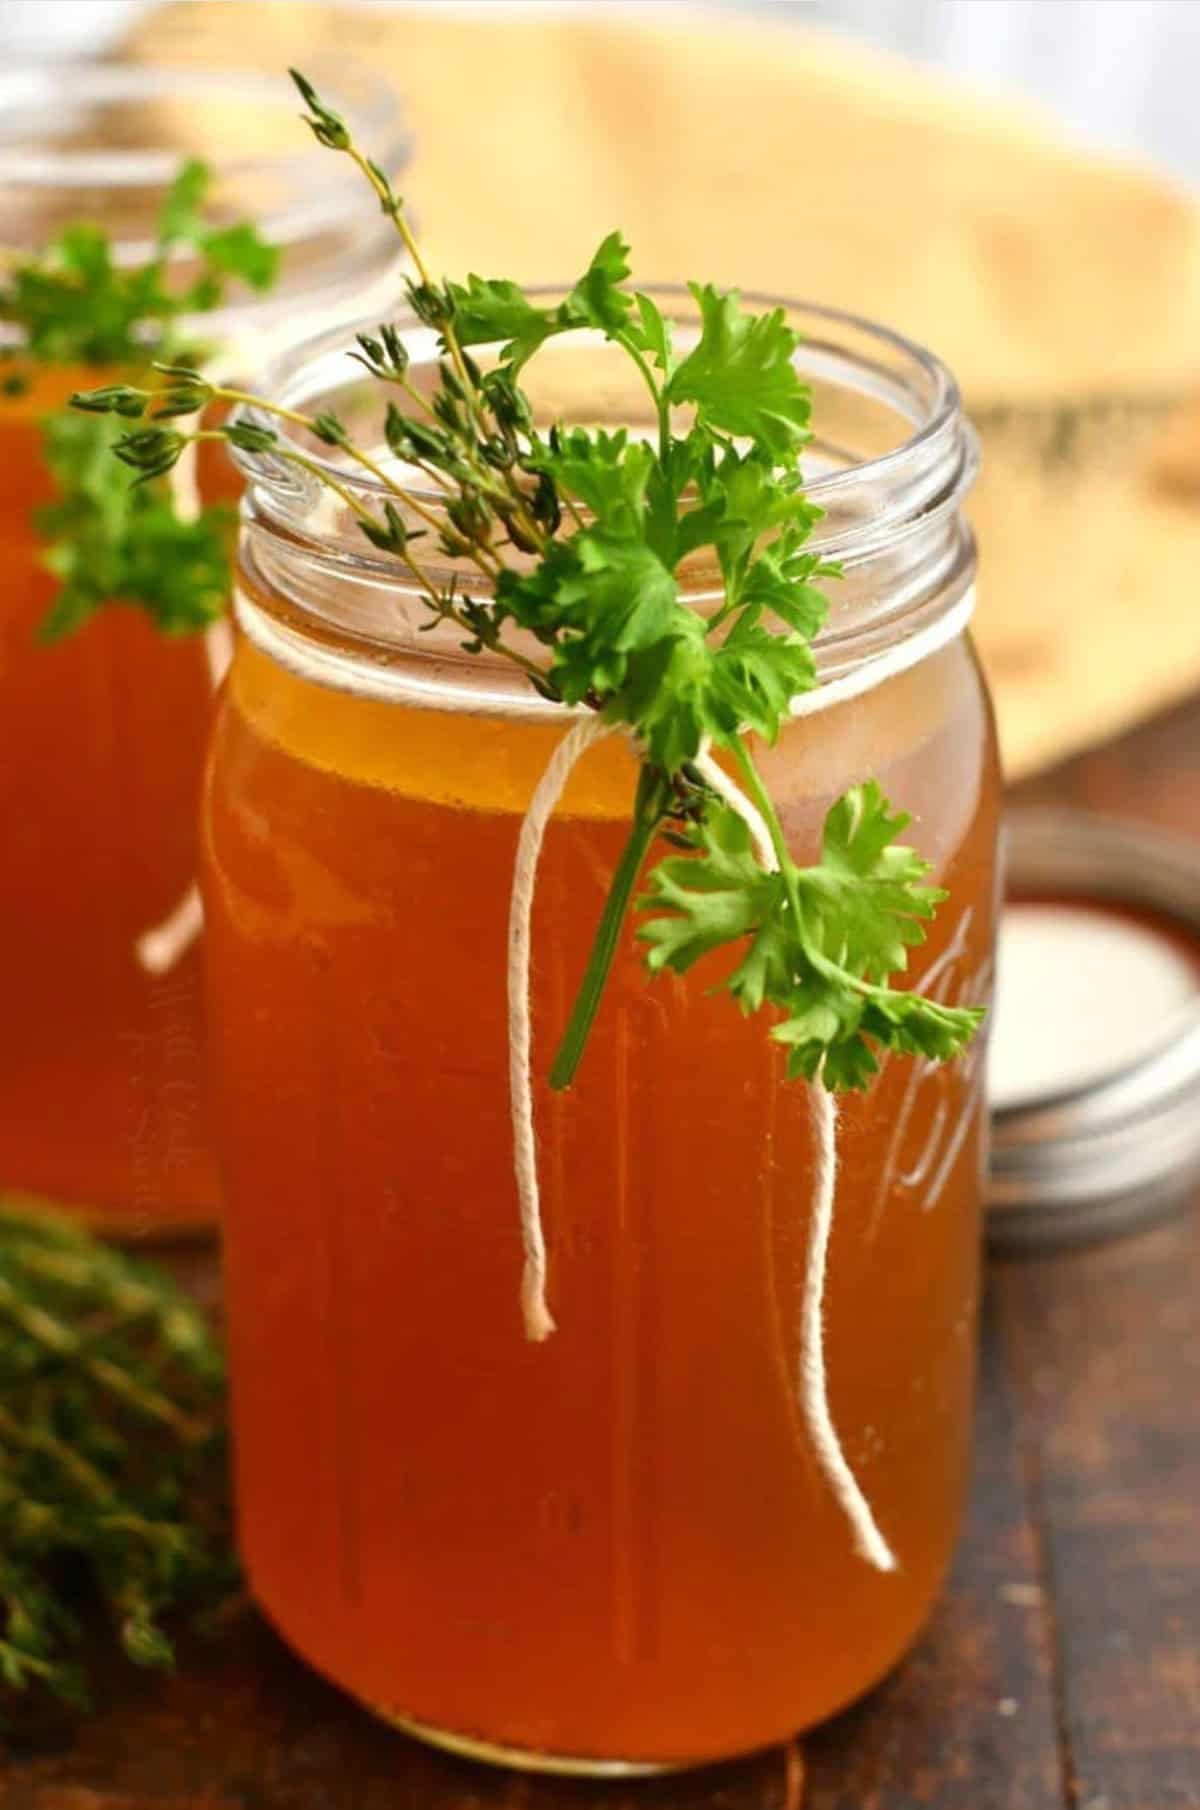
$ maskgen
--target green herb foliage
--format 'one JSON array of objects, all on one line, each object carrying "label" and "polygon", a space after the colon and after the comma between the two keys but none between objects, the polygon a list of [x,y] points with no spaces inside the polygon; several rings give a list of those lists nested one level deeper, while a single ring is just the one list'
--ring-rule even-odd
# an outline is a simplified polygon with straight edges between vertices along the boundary
[{"label": "green herb foliage", "polygon": [[[202,217],[211,177],[205,164],[191,160],[182,166],[162,205],[153,254],[133,268],[117,263],[105,231],[84,221],[68,227],[36,258],[16,262],[0,285],[0,320],[16,333],[6,352],[6,391],[14,394],[27,384],[31,366],[111,368],[128,372],[183,352],[184,321],[222,305],[232,279],[262,291],[273,281],[278,253],[248,223],[213,228]],[[233,515],[223,506],[205,507],[193,521],[181,518],[168,491],[134,489],[112,460],[113,425],[98,415],[86,420],[63,411],[46,419],[44,452],[55,481],[56,500],[39,514],[36,525],[46,538],[45,563],[61,583],[42,633],[52,640],[84,624],[99,607],[110,602],[141,605],[171,634],[206,626],[225,606]],[[173,266],[181,257],[190,267],[186,282],[175,281]]]},{"label": "green herb foliage", "polygon": [[[431,621],[458,624],[467,649],[507,655],[546,698],[595,710],[630,733],[642,759],[629,840],[615,875],[574,1011],[550,1075],[556,1087],[573,1080],[644,859],[664,830],[680,848],[653,869],[640,909],[650,969],[682,971],[718,952],[738,959],[723,985],[745,1013],[769,1012],[772,1036],[787,1048],[789,1072],[841,1089],[867,1086],[883,1049],[949,1059],[968,1041],[981,1015],[891,988],[943,894],[927,882],[928,864],[894,839],[905,824],[872,782],[850,791],[829,813],[818,863],[796,865],[747,743],[747,730],[773,744],[795,698],[819,682],[812,645],[827,613],[823,584],[840,574],[809,543],[821,512],[805,494],[800,458],[810,435],[810,396],[796,369],[797,337],[781,308],[754,314],[735,292],[693,285],[700,331],[684,357],[654,299],[629,287],[628,246],[611,233],[564,301],[545,306],[507,279],[436,283],[424,265],[398,195],[304,78],[295,77],[317,141],[357,162],[402,237],[415,267],[407,297],[417,319],[441,337],[440,381],[428,397],[411,383],[403,337],[392,322],[359,337],[357,358],[390,391],[381,431],[391,454],[420,470],[440,495],[415,495],[327,414],[310,419],[213,385],[187,366],[167,369],[155,390],[114,389],[77,400],[142,423],[117,441],[116,455],[145,476],[161,475],[192,440],[223,439],[300,465],[337,491],[368,539],[425,598]],[[647,391],[656,428],[654,444],[604,429],[538,425],[520,382],[524,368],[551,339],[586,329],[626,352]],[[706,785],[695,761],[711,747],[731,762],[769,828],[775,862],[764,866],[741,819]],[[378,503],[267,421],[272,415],[341,453],[383,487]],[[679,568],[698,553],[719,568],[724,594],[707,618],[683,601]],[[161,424],[213,402],[254,402],[254,414],[225,427],[189,429]],[[427,547],[475,571],[473,585],[430,565]],[[514,630],[542,645],[541,663],[514,646]]]},{"label": "green herb foliage", "polygon": [[170,1610],[213,1611],[237,1582],[230,1547],[225,1458],[223,1357],[203,1314],[164,1275],[103,1246],[70,1225],[0,1207],[0,1716],[12,1718],[20,1693],[51,1693],[79,1706],[88,1700],[79,1573],[111,1621],[125,1655],[138,1666],[169,1667],[174,1654],[161,1617]]},{"label": "green herb foliage", "polygon": [[[167,340],[179,340],[179,325],[186,317],[211,311],[226,299],[231,278],[260,291],[269,287],[275,276],[277,253],[247,222],[219,228],[206,225],[202,211],[211,186],[211,173],[203,162],[188,160],[181,167],[165,197],[158,219],[153,253],[147,261],[134,267],[117,263],[109,237],[99,226],[84,221],[69,226],[35,258],[14,262],[0,291],[0,321],[18,328],[21,340],[12,355],[17,361],[66,366],[120,367],[145,363],[148,353],[162,357]],[[172,263],[183,255],[196,267],[185,283],[173,282]]]},{"label": "green herb foliage", "polygon": [[221,613],[228,595],[230,546],[236,518],[234,510],[224,504],[207,505],[194,520],[181,517],[168,494],[131,483],[112,462],[113,433],[108,422],[68,415],[50,417],[42,429],[45,456],[56,482],[56,499],[38,513],[38,525],[46,538],[45,563],[61,583],[41,630],[44,639],[55,640],[77,628],[108,601],[145,606],[161,629],[171,634],[203,628]]}]

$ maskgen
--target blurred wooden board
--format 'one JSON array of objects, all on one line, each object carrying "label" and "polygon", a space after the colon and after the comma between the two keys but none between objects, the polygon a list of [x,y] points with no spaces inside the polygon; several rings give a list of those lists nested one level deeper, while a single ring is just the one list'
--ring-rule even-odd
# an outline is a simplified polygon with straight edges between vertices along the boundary
[{"label": "blurred wooden board", "polygon": [[[291,5],[289,0],[184,0],[152,12],[135,39],[144,54],[282,69],[289,60],[336,86],[338,62],[356,55],[396,85],[414,127],[416,155],[406,190],[420,213],[423,237],[435,264],[551,283],[577,271],[606,231],[619,224],[634,245],[637,271],[649,280],[702,278],[806,296],[867,313],[935,346],[979,400],[1030,404],[1099,390],[1156,395],[1180,381],[1200,382],[1200,225],[1189,202],[1149,171],[1075,150],[1036,109],[936,77],[852,41],[774,21],[677,6],[516,7]],[[253,150],[277,121],[231,120],[239,151]]]},{"label": "blurred wooden board", "polygon": [[[177,1678],[164,1680],[113,1664],[101,1669],[99,1714],[74,1728],[62,1724],[8,1750],[0,1784],[2,1810],[519,1810],[800,1810],[1023,1810],[1197,1810],[1200,1791],[1200,1199],[1190,1213],[1130,1238],[1064,1255],[993,1265],[985,1328],[974,1488],[968,1526],[947,1594],[917,1651],[870,1700],[804,1742],[731,1767],[628,1787],[514,1778],[439,1756],[389,1731],[303,1669],[261,1623],[249,1616],[222,1642],[186,1648]],[[1188,834],[1200,818],[1200,700],[1019,789],[1022,802],[1077,804],[1125,813]],[[207,1254],[191,1260],[192,1281],[212,1292],[216,1262]]]}]

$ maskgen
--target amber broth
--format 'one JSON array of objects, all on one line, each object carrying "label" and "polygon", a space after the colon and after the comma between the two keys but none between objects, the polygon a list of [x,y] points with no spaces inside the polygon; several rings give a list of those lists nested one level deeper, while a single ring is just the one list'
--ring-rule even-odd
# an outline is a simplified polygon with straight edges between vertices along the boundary
[{"label": "amber broth", "polygon": [[[228,1258],[242,1544],[255,1596],[302,1654],[375,1708],[477,1739],[561,1755],[681,1762],[748,1749],[827,1716],[888,1669],[926,1616],[950,1554],[963,1491],[972,1387],[983,1119],[977,1062],[926,1073],[892,1062],[869,1097],[845,1106],[827,1311],[831,1401],[848,1456],[902,1565],[885,1577],[856,1557],[796,1409],[797,1309],[809,1214],[812,1151],[804,1090],[786,1083],[761,1023],[742,1022],[705,973],[650,983],[627,940],[575,1089],[556,1098],[539,1085],[537,1107],[556,1337],[536,1348],[523,1340],[518,1308],[520,1257],[507,1099],[504,979],[507,903],[519,819],[559,730],[402,709],[303,684],[244,646],[217,723],[206,809],[206,902],[229,1217]],[[872,770],[918,817],[913,833],[954,893],[918,962],[954,1000],[989,988],[996,780],[985,702],[961,644],[871,698],[791,730],[765,767],[795,849],[808,852],[832,793]],[[544,1073],[582,967],[628,814],[634,765],[616,741],[589,753],[547,835],[534,919],[536,1065]]]},{"label": "amber broth", "polygon": [[167,978],[152,979],[137,965],[134,940],[176,905],[196,875],[195,816],[211,693],[199,642],[168,642],[136,609],[112,608],[57,646],[39,645],[36,632],[54,597],[55,581],[40,565],[30,512],[52,499],[52,481],[42,462],[39,419],[73,388],[97,381],[95,374],[55,371],[23,398],[0,401],[0,457],[6,477],[0,493],[0,944],[0,1186],[86,1210],[92,1220],[130,1231],[212,1219],[217,1201],[202,1075],[200,954],[194,947]]}]

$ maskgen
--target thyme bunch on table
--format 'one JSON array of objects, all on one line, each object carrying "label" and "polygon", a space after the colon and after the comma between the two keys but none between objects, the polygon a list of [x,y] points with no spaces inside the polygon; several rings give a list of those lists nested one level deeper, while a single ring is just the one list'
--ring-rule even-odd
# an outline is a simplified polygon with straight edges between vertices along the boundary
[{"label": "thyme bunch on table", "polygon": [[211,1611],[234,1587],[225,1458],[225,1360],[205,1316],[166,1275],[105,1246],[66,1222],[37,1217],[0,1204],[0,1720],[9,1720],[20,1696],[50,1693],[80,1708],[88,1702],[88,1679],[82,1658],[89,1603],[105,1614],[126,1657],[138,1666],[169,1667],[174,1656],[162,1619],[170,1610]]},{"label": "thyme bunch on table", "polygon": [[[359,336],[357,358],[381,387],[380,456],[359,445],[337,414],[307,415],[208,381],[195,365],[164,362],[153,388],[114,384],[75,398],[76,406],[132,421],[113,449],[141,482],[166,474],[191,442],[217,440],[294,463],[334,491],[373,547],[394,560],[398,580],[417,588],[434,624],[455,624],[467,650],[506,657],[545,699],[593,712],[630,735],[640,760],[631,829],[550,1079],[559,1088],[574,1078],[645,859],[660,835],[676,846],[651,872],[638,906],[649,969],[682,972],[716,951],[737,957],[719,982],[744,1013],[766,1012],[770,1035],[786,1048],[788,1072],[837,1089],[868,1086],[884,1048],[947,1060],[971,1037],[980,1016],[891,986],[943,896],[918,854],[895,840],[907,822],[870,779],[846,793],[829,813],[817,862],[795,863],[747,736],[775,742],[794,698],[819,684],[813,644],[828,611],[823,585],[840,574],[810,543],[821,512],[806,494],[800,456],[810,437],[810,395],[795,366],[798,338],[781,308],[752,313],[736,291],[692,284],[700,331],[685,353],[654,297],[630,287],[629,247],[612,232],[564,299],[549,306],[506,279],[435,280],[421,256],[400,195],[304,77],[293,72],[310,129],[323,146],[356,162],[403,241],[414,269],[406,291],[412,313],[441,343],[436,387],[426,396],[412,379],[403,336],[392,321]],[[521,377],[548,342],[577,331],[601,336],[627,356],[649,399],[654,441],[566,424],[539,426]],[[724,595],[706,618],[681,595],[680,567],[700,553],[719,569]],[[715,750],[764,821],[771,862],[704,766]],[[249,414],[222,425],[181,426],[213,405],[252,404]],[[355,467],[375,485],[368,493],[346,481]],[[286,435],[297,428],[316,442],[311,452]]]},{"label": "thyme bunch on table", "polygon": [[[82,367],[135,373],[149,368],[152,360],[185,355],[187,322],[224,304],[231,280],[264,291],[276,277],[277,253],[248,222],[216,227],[204,217],[212,176],[202,161],[183,163],[160,208],[152,254],[144,263],[123,266],[103,228],[82,220],[69,226],[34,257],[17,256],[0,276],[0,326],[12,331],[0,344],[0,396],[20,396],[47,367],[76,372]],[[225,609],[234,512],[223,504],[207,505],[193,514],[181,512],[171,492],[130,491],[109,457],[116,434],[110,422],[80,417],[61,408],[46,415],[42,451],[55,483],[56,499],[36,513],[35,526],[47,541],[43,559],[60,586],[40,633],[51,642],[80,627],[106,603],[131,603],[150,607],[163,630],[174,633],[205,627]],[[193,267],[187,282],[174,281],[171,266],[182,257]]]}]

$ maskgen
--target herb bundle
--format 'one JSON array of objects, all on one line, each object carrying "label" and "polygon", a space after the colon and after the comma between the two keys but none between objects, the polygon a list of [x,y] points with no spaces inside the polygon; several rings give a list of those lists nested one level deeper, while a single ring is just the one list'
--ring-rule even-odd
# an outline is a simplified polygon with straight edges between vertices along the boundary
[{"label": "herb bundle", "polygon": [[[588,968],[549,1078],[557,1088],[573,1081],[639,875],[656,836],[667,834],[677,850],[654,866],[637,906],[650,969],[682,972],[718,949],[739,957],[722,984],[744,1013],[770,1012],[770,1035],[786,1048],[788,1072],[840,1090],[868,1086],[883,1049],[947,1060],[965,1045],[981,1015],[891,987],[944,893],[927,882],[928,864],[894,839],[906,824],[872,781],[850,790],[829,812],[817,864],[794,863],[746,735],[776,740],[794,698],[819,683],[812,645],[827,612],[821,584],[839,575],[809,544],[820,510],[806,497],[800,459],[810,435],[810,396],[794,365],[798,339],[781,309],[752,314],[736,292],[692,285],[701,330],[684,356],[653,297],[629,288],[628,247],[611,233],[565,300],[546,307],[506,280],[435,281],[422,260],[399,195],[302,75],[294,75],[317,141],[358,164],[407,248],[415,271],[406,292],[414,317],[440,337],[439,383],[428,398],[411,382],[404,339],[392,323],[358,337],[358,360],[387,392],[381,435],[391,454],[436,487],[437,508],[356,443],[336,414],[304,415],[211,382],[191,363],[162,363],[153,388],[115,384],[74,398],[77,407],[134,421],[113,450],[143,481],[167,473],[190,443],[217,440],[297,464],[335,491],[369,540],[421,594],[432,623],[457,624],[467,649],[512,660],[543,697],[594,712],[630,733],[641,760],[630,836],[610,889]],[[652,400],[657,442],[564,424],[540,428],[520,379],[546,342],[575,331],[598,333],[626,353]],[[721,752],[766,824],[775,863],[763,865],[746,825],[696,766],[710,748]],[[704,549],[720,569],[724,598],[706,619],[680,597],[679,567]],[[379,501],[368,501],[317,454],[323,445],[369,475]],[[254,404],[251,413],[221,425],[184,428],[178,422],[215,404]],[[269,422],[273,416],[319,443],[311,455]],[[513,643],[530,635],[547,650],[540,664]],[[474,579],[446,574],[447,559]],[[484,365],[472,353],[499,347]]]},{"label": "herb bundle", "polygon": [[69,1224],[0,1207],[0,1684],[0,1712],[6,1694],[50,1692],[80,1707],[88,1701],[79,1601],[98,1598],[128,1658],[141,1666],[168,1666],[173,1654],[160,1617],[171,1608],[212,1609],[236,1582],[230,1539],[225,1460],[223,1355],[203,1314],[165,1275],[107,1248]]},{"label": "herb bundle", "polygon": [[[104,230],[85,221],[69,226],[35,258],[17,259],[0,282],[0,325],[15,329],[14,340],[0,349],[0,394],[19,395],[37,367],[110,369],[127,375],[147,370],[153,360],[185,355],[185,321],[221,306],[232,279],[264,291],[274,279],[278,255],[247,222],[217,228],[206,223],[203,210],[212,180],[203,162],[183,163],[158,214],[153,255],[141,265],[122,267]],[[44,453],[58,493],[35,522],[47,541],[44,562],[61,583],[42,635],[52,641],[83,625],[101,606],[111,602],[145,605],[170,634],[204,627],[220,614],[226,601],[233,512],[223,505],[206,505],[191,519],[180,512],[171,494],[129,489],[110,459],[113,426],[62,411],[49,415],[43,427]],[[186,257],[194,271],[185,284],[173,283],[172,263]]]}]

